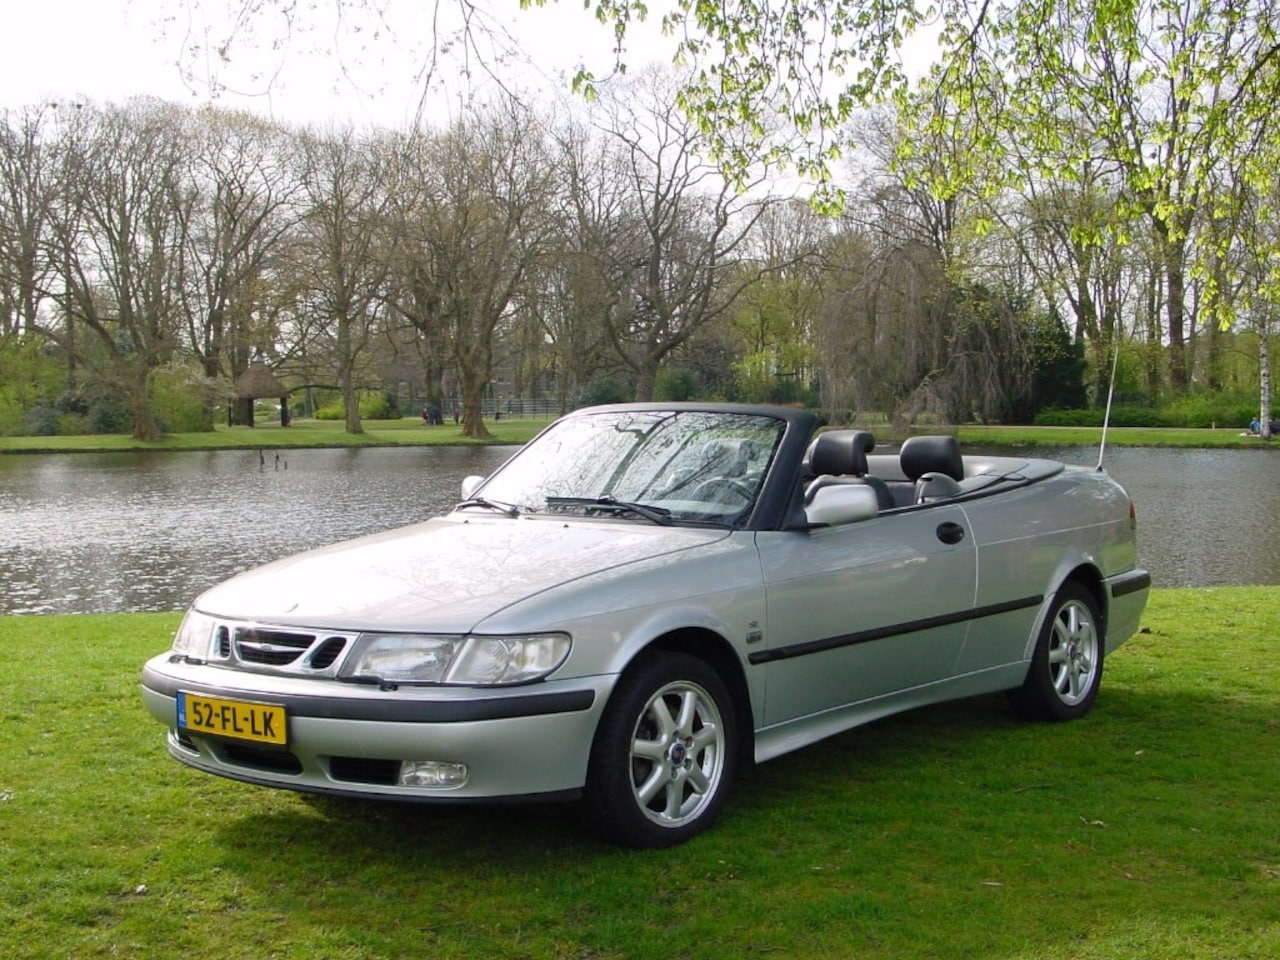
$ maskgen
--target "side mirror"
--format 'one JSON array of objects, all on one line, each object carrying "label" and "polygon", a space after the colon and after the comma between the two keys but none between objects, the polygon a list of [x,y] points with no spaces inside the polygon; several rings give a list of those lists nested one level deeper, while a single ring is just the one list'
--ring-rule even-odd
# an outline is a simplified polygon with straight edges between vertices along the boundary
[{"label": "side mirror", "polygon": [[470,500],[475,492],[485,480],[485,476],[475,475],[470,475],[463,479],[461,485],[461,500]]},{"label": "side mirror", "polygon": [[806,518],[810,524],[833,526],[870,519],[880,514],[877,493],[872,487],[860,484],[837,484],[819,488],[804,509]]}]

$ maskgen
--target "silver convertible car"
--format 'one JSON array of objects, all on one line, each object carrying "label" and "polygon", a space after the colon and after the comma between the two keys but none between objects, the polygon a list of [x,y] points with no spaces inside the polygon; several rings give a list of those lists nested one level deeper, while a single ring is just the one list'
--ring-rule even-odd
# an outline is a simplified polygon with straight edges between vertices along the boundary
[{"label": "silver convertible car", "polygon": [[445,517],[312,551],[240,575],[202,594],[185,616],[171,648],[145,664],[141,688],[146,707],[166,728],[171,756],[197,769],[251,783],[321,793],[444,803],[581,798],[584,816],[597,831],[626,846],[663,847],[686,840],[710,825],[744,767],[895,712],[945,700],[1004,690],[1019,714],[1060,722],[1085,715],[1097,695],[1105,658],[1137,629],[1151,579],[1136,563],[1134,506],[1105,472],[1023,457],[964,456],[951,436],[915,436],[896,453],[877,453],[870,432],[821,429],[813,413],[782,408],[717,404],[634,404],[582,409],[551,424],[491,476],[464,481],[461,502]]}]

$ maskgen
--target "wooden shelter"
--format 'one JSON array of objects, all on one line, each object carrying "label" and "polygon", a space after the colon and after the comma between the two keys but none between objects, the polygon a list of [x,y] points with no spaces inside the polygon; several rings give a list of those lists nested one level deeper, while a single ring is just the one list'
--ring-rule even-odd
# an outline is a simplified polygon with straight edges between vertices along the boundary
[{"label": "wooden shelter", "polygon": [[254,426],[254,401],[261,398],[279,398],[282,426],[288,426],[290,421],[289,392],[266,364],[255,359],[234,379],[233,386],[236,399],[232,406],[228,423]]}]

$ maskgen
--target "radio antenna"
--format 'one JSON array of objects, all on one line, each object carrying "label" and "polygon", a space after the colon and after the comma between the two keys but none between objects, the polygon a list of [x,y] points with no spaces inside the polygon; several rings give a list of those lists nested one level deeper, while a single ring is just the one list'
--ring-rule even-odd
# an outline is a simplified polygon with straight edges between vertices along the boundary
[{"label": "radio antenna", "polygon": [[1118,341],[1113,344],[1113,362],[1111,372],[1101,437],[1099,456],[1096,468],[1097,472],[1103,470],[1103,462],[1106,446],[1106,440],[1114,392],[1119,351]]}]

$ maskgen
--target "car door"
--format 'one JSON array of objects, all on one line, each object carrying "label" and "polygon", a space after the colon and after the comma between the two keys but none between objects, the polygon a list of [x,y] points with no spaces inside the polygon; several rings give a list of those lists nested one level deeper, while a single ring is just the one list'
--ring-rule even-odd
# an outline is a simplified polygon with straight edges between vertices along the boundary
[{"label": "car door", "polygon": [[761,533],[757,539],[767,603],[767,625],[760,647],[749,652],[749,661],[766,670],[763,725],[768,726],[882,696],[952,676],[962,649],[976,593],[976,553],[962,508],[939,503],[844,525],[800,531]]}]

